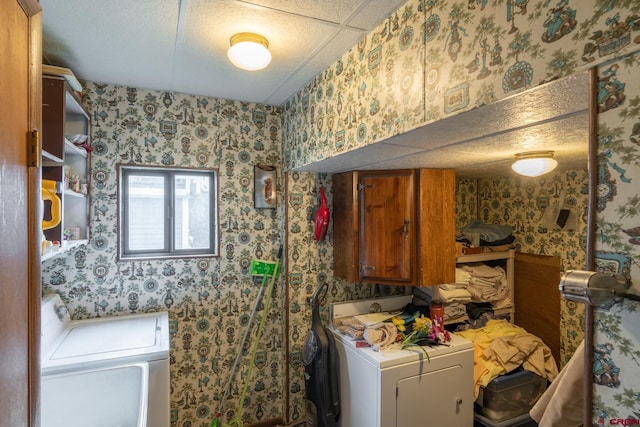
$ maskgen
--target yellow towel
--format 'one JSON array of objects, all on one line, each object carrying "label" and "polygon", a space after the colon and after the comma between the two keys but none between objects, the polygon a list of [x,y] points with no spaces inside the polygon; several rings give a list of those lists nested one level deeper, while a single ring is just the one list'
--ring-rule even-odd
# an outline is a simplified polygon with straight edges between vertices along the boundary
[{"label": "yellow towel", "polygon": [[525,369],[533,372],[551,381],[558,375],[557,367],[550,350],[539,338],[529,333],[525,329],[504,320],[489,320],[485,327],[458,332],[457,334],[473,342],[474,348],[474,397],[477,397],[481,386],[485,386],[496,377],[509,372],[521,365]]}]

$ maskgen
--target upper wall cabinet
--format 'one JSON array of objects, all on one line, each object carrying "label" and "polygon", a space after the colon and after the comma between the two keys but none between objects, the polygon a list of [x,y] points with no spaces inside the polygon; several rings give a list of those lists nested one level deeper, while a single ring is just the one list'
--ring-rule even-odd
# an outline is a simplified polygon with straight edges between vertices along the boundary
[{"label": "upper wall cabinet", "polygon": [[454,282],[455,273],[455,174],[453,170],[434,169],[371,171],[355,171],[333,175],[333,202],[334,276],[355,282],[423,286]]},{"label": "upper wall cabinet", "polygon": [[57,182],[57,194],[61,202],[61,221],[59,225],[43,231],[47,241],[59,241],[62,248],[86,242],[89,237],[89,211],[88,206],[89,170],[89,157],[86,149],[81,147],[82,143],[88,144],[88,138],[90,131],[90,122],[88,113],[82,104],[80,98],[69,86],[65,79],[57,76],[43,76],[42,141],[42,178]]}]

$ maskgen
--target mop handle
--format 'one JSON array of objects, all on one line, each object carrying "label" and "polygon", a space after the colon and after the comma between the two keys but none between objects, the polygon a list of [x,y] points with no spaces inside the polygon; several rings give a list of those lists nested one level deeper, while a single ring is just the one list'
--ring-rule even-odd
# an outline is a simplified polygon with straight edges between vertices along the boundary
[{"label": "mop handle", "polygon": [[282,245],[279,251],[278,256],[267,292],[262,317],[261,317],[254,343],[251,356],[247,374],[244,384],[243,389],[238,402],[238,408],[234,419],[241,420],[242,410],[244,401],[255,362],[255,358],[263,330],[264,325],[270,305],[272,292],[278,271],[282,252]]},{"label": "mop handle", "polygon": [[265,284],[268,277],[266,274],[263,278],[258,294],[256,298],[256,302],[252,311],[248,324],[241,341],[241,345],[233,365],[232,366],[227,384],[227,388],[225,391],[224,398],[221,403],[220,413],[224,413],[223,410],[224,403],[231,393],[231,387],[237,372],[243,352],[243,350],[248,340],[256,316],[257,310],[261,302],[265,287]]}]

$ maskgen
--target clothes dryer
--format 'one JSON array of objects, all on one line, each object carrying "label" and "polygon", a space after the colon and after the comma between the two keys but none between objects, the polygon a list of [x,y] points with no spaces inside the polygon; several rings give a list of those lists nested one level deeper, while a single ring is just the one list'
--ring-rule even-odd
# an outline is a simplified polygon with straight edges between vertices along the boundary
[{"label": "clothes dryer", "polygon": [[[421,349],[379,351],[359,346],[357,341],[340,333],[334,327],[333,331],[339,356],[341,413],[340,422],[342,427],[388,427],[433,426],[466,427],[473,425],[473,347],[471,342],[454,334],[446,345],[428,346],[422,347],[429,353],[429,361]],[[412,295],[353,301],[332,304],[330,316],[334,325],[336,319],[378,311],[394,312],[402,308],[412,301]]]}]

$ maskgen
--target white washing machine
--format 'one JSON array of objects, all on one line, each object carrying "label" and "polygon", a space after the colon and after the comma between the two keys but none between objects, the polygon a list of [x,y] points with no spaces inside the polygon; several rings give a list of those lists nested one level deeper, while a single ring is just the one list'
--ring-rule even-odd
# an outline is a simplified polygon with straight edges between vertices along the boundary
[{"label": "white washing machine", "polygon": [[[339,423],[343,427],[410,427],[414,426],[429,427],[469,427],[473,425],[473,347],[471,342],[453,334],[452,339],[447,345],[424,347],[430,356],[430,362],[421,350],[374,351],[370,348],[356,346],[357,342],[334,330],[339,357],[341,414]],[[411,295],[331,304],[331,320],[374,311],[396,311],[412,301]]]},{"label": "white washing machine", "polygon": [[57,294],[50,294],[43,297],[41,308],[41,372],[43,376],[86,369],[141,362],[146,362],[148,366],[149,392],[148,396],[147,427],[169,427],[170,390],[169,377],[169,335],[168,314],[164,312],[137,314],[72,321],[65,305]]}]

